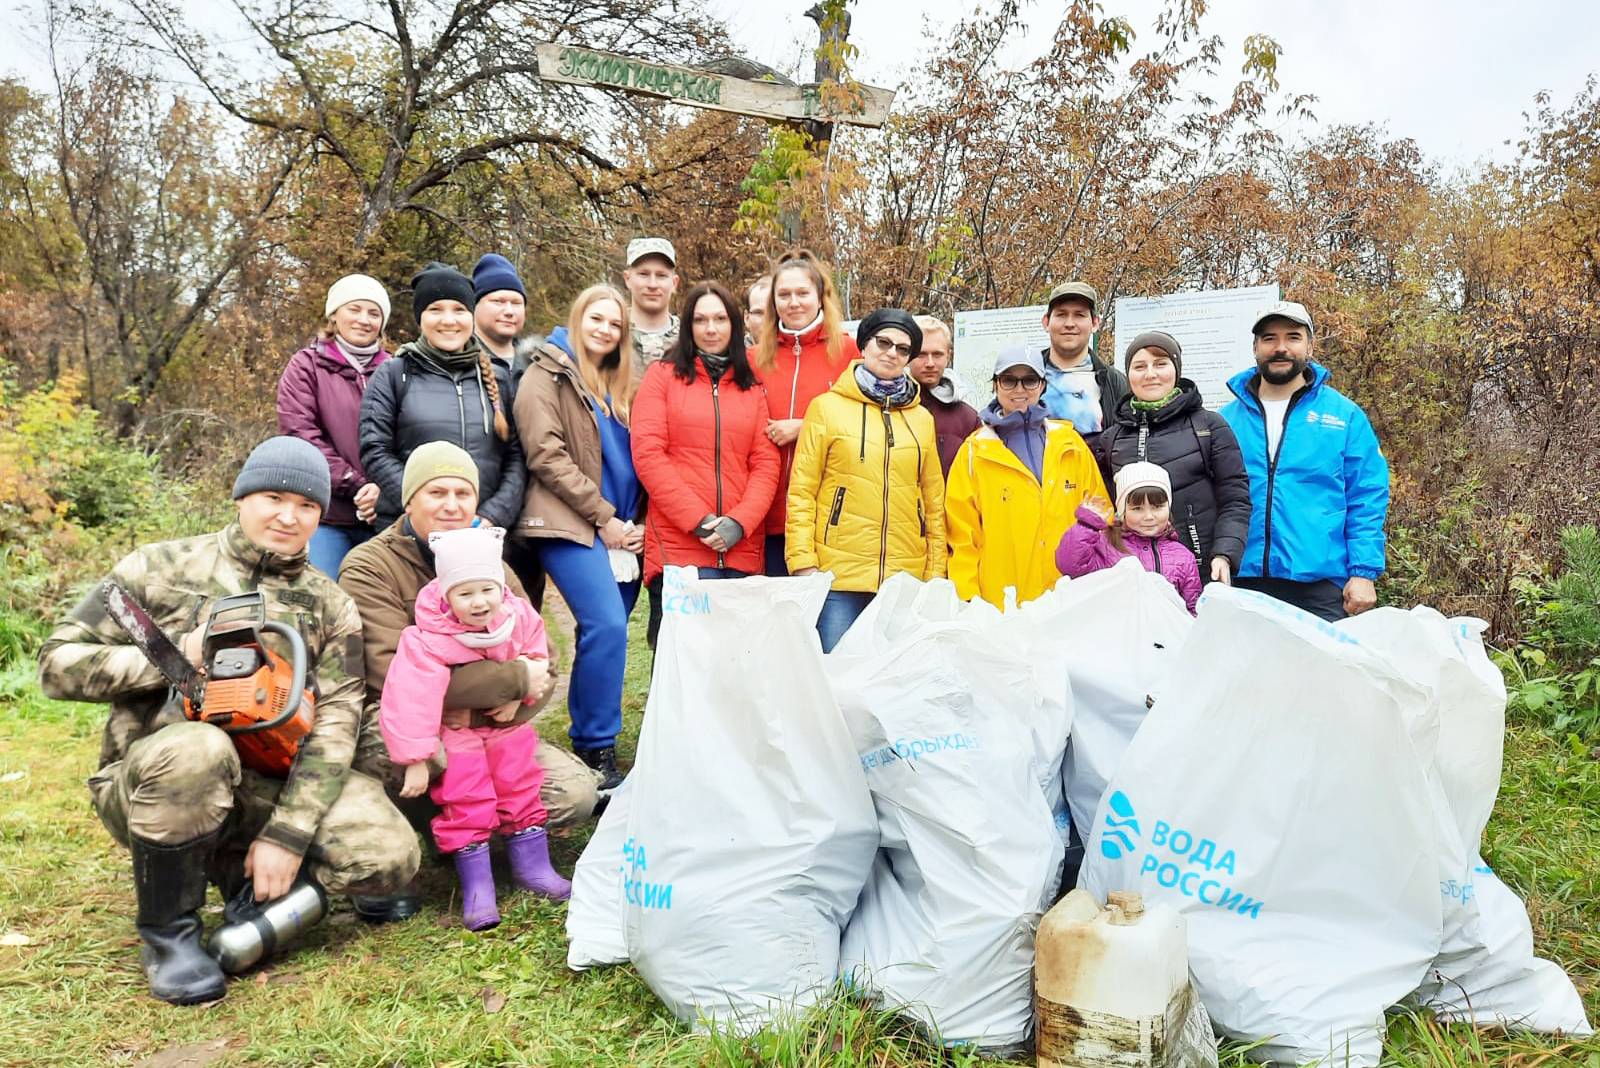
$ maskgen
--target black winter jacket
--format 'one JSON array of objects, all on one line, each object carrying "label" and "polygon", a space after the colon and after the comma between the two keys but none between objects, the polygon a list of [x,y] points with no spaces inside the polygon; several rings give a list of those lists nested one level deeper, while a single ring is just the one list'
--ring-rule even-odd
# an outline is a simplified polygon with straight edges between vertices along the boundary
[{"label": "black winter jacket", "polygon": [[509,440],[501,442],[493,431],[493,407],[475,366],[457,373],[416,352],[404,350],[378,368],[370,380],[361,405],[359,453],[369,478],[381,487],[376,526],[380,531],[395,521],[403,510],[401,495],[405,462],[416,447],[440,439],[461,446],[473,459],[479,471],[479,516],[510,531],[514,530],[521,511],[527,469],[513,419],[513,389],[509,370],[499,361],[491,359],[500,393],[502,411],[511,427]]},{"label": "black winter jacket", "polygon": [[1114,473],[1128,463],[1144,460],[1165,468],[1173,486],[1172,524],[1180,540],[1195,551],[1203,576],[1209,574],[1209,560],[1218,555],[1228,558],[1232,571],[1237,574],[1248,533],[1251,508],[1250,486],[1239,445],[1231,428],[1219,414],[1206,410],[1192,380],[1179,379],[1181,395],[1156,412],[1136,411],[1129,395],[1118,404],[1115,421],[1099,434],[1093,446],[1108,487],[1114,486]]}]

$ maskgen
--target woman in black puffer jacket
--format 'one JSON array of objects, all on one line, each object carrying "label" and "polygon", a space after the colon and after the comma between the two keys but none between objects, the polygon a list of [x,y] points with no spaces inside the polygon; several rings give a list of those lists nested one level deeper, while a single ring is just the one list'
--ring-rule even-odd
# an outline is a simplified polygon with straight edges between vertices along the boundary
[{"label": "woman in black puffer jacket", "polygon": [[511,424],[512,389],[508,370],[482,350],[473,332],[473,288],[466,276],[445,264],[431,263],[413,279],[413,302],[421,337],[399,349],[371,378],[361,404],[360,457],[369,478],[381,487],[375,523],[381,531],[403,513],[402,484],[406,460],[418,446],[440,439],[459,446],[473,458],[479,474],[478,515],[494,525],[513,530],[522,509],[526,467],[519,439]]},{"label": "woman in black puffer jacket", "polygon": [[1115,471],[1135,461],[1153,462],[1167,471],[1172,487],[1171,523],[1179,538],[1195,552],[1203,580],[1229,582],[1239,563],[1249,529],[1251,502],[1249,481],[1235,434],[1220,414],[1204,409],[1202,398],[1193,382],[1181,377],[1181,346],[1171,335],[1154,330],[1137,336],[1125,352],[1125,365],[1132,393],[1119,404],[1114,422],[1098,436],[1094,448],[1108,486],[1114,484]]}]

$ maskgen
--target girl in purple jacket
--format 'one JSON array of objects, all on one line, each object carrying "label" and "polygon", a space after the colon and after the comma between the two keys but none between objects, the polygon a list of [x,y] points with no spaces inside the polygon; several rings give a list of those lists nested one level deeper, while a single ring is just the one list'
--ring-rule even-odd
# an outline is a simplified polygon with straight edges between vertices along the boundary
[{"label": "girl in purple jacket", "polygon": [[331,501],[308,545],[310,564],[336,579],[345,553],[375,535],[371,521],[380,488],[369,481],[360,461],[359,418],[362,397],[373,372],[391,355],[383,349],[383,332],[390,310],[390,299],[378,280],[360,273],[341,277],[328,291],[325,306],[326,320],[316,339],[291,357],[280,378],[277,395],[277,415],[281,433],[301,438],[318,447],[328,462],[332,483]]},{"label": "girl in purple jacket", "polygon": [[1098,512],[1082,504],[1076,509],[1078,522],[1065,533],[1055,555],[1060,573],[1075,578],[1112,566],[1130,554],[1147,570],[1161,575],[1176,588],[1192,615],[1202,587],[1195,555],[1174,532],[1170,519],[1171,486],[1167,471],[1155,464],[1141,461],[1125,465],[1116,474],[1116,518],[1108,525]]}]

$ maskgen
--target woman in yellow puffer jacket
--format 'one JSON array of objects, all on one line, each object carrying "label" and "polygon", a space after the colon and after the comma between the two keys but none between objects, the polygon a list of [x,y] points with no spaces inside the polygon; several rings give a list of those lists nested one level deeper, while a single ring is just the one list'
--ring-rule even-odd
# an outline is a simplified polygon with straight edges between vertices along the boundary
[{"label": "woman in yellow puffer jacket", "polygon": [[1003,610],[1006,588],[1014,588],[1018,605],[1051,589],[1061,577],[1055,562],[1055,550],[1066,530],[1075,524],[1078,505],[1088,501],[1109,512],[1105,483],[1088,447],[1070,422],[1051,419],[1040,401],[1045,388],[1043,357],[1038,350],[1020,346],[1001,351],[996,361],[994,377],[995,399],[979,413],[982,425],[962,445],[951,467],[946,498],[950,558],[947,571],[963,600],[980,596]]},{"label": "woman in yellow puffer jacket", "polygon": [[833,573],[832,588],[817,624],[824,652],[830,651],[892,573],[906,571],[923,580],[944,576],[946,561],[943,479],[931,414],[919,404],[917,384],[905,374],[907,363],[920,349],[921,331],[910,315],[898,309],[879,309],[863,320],[856,335],[863,359],[851,363],[830,390],[810,402],[800,434],[787,497],[786,562],[792,575],[824,570]]}]

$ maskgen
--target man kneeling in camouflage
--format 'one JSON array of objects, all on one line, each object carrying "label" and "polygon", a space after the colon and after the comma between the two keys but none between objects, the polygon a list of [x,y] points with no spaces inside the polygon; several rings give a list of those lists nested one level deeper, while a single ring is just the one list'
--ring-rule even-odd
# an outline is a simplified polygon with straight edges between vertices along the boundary
[{"label": "man kneeling in camouflage", "polygon": [[200,915],[209,876],[228,897],[250,880],[258,903],[286,894],[303,870],[331,892],[384,895],[412,878],[420,860],[416,837],[377,780],[350,770],[364,704],[362,626],[355,605],[333,580],[308,566],[306,546],[331,496],[329,468],[316,447],[298,439],[278,436],[256,447],[233,484],[239,519],[219,532],[144,547],[123,558],[111,573],[198,668],[204,619],[214,598],[255,590],[265,593],[268,617],[298,629],[307,646],[308,684],[316,695],[314,721],[285,779],[271,778],[243,765],[230,735],[209,724],[187,720],[160,673],[107,613],[97,587],[47,639],[40,656],[41,687],[51,698],[111,703],[98,772],[88,781],[95,810],[112,835],[132,852],[138,930],[151,994],[176,1005],[216,1000],[225,994],[223,971],[202,949]]}]

